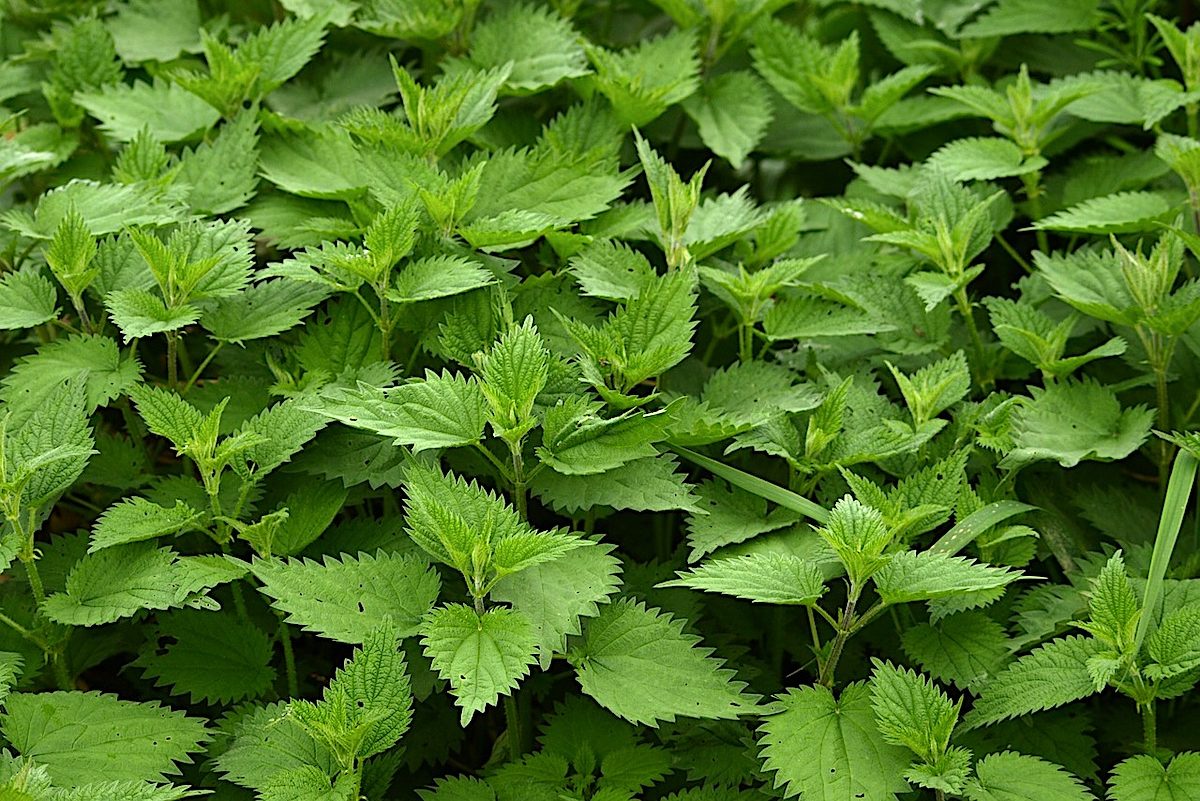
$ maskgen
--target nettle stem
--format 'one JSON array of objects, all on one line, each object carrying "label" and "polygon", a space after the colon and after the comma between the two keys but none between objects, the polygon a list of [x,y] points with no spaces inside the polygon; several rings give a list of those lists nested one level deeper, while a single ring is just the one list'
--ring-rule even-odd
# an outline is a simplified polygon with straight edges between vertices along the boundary
[{"label": "nettle stem", "polygon": [[512,472],[511,481],[515,507],[521,519],[527,522],[528,518],[526,484],[527,480],[525,475],[523,459],[521,451],[521,441],[509,443],[512,459]]},{"label": "nettle stem", "polygon": [[738,335],[739,333],[739,358],[742,363],[747,363],[752,361],[754,356],[753,351],[753,339],[754,333],[753,324],[739,324]]},{"label": "nettle stem", "polygon": [[1146,753],[1153,756],[1157,749],[1156,702],[1152,697],[1148,702],[1140,705],[1143,727],[1144,748]]},{"label": "nettle stem", "polygon": [[[1031,221],[1036,222],[1043,216],[1042,203],[1042,189],[1040,183],[1041,175],[1039,169],[1022,176],[1022,179],[1029,203],[1029,209]],[[1038,249],[1044,253],[1049,253],[1048,237],[1045,230],[1037,229],[1035,235]]]},{"label": "nettle stem", "polygon": [[831,644],[829,654],[821,668],[818,683],[823,686],[832,688],[837,665],[843,652],[846,642],[855,629],[855,615],[857,603],[861,590],[857,585],[852,583],[849,590],[845,606],[838,620],[837,631],[834,639]]},{"label": "nettle stem", "polygon": [[298,678],[292,641],[289,627],[281,617],[279,625],[279,635],[282,647],[285,665],[287,688],[289,698],[295,698],[299,696]]},{"label": "nettle stem", "polygon": [[981,387],[990,383],[990,377],[985,377],[983,373],[987,362],[982,338],[973,313],[973,309],[965,287],[959,287],[954,294],[958,309],[967,327],[975,354],[977,369],[977,380]]},{"label": "nettle stem", "polygon": [[179,344],[179,336],[178,331],[166,331],[167,345],[167,382],[169,387],[173,389],[176,387],[178,380],[177,356]]}]

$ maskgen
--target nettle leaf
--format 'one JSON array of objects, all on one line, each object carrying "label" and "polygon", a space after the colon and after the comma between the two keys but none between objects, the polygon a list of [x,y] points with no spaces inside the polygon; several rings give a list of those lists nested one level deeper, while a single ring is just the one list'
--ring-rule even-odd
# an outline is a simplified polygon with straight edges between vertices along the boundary
[{"label": "nettle leaf", "polygon": [[707,147],[735,167],[739,167],[760,143],[773,117],[773,113],[767,89],[755,75],[747,71],[735,71],[722,74],[704,83],[698,92],[684,101],[683,108],[697,125],[701,139]]},{"label": "nettle leaf", "polygon": [[178,499],[173,506],[167,507],[139,497],[134,497],[117,503],[105,510],[93,528],[88,552],[93,553],[109,547],[174,535],[200,527],[206,515]]},{"label": "nettle leaf", "polygon": [[621,600],[604,608],[599,615],[588,622],[583,639],[569,654],[583,691],[616,715],[632,722],[657,726],[660,721],[672,722],[678,717],[729,719],[752,713],[759,697],[745,693],[745,684],[735,680],[733,671],[723,667],[723,661],[711,656],[711,649],[699,647],[699,638],[683,633],[683,621],[673,620],[671,616],[632,600]]},{"label": "nettle leaf", "polygon": [[566,79],[579,77],[589,72],[585,52],[578,35],[569,23],[550,10],[531,6],[518,5],[505,9],[501,9],[475,25],[471,37],[471,47],[466,59],[473,66],[480,69],[496,68],[511,62],[511,68],[504,84],[506,90],[516,94],[532,93],[553,86]]},{"label": "nettle leaf", "polygon": [[976,727],[1043,710],[1050,709],[1093,695],[1097,690],[1087,664],[1088,660],[1103,650],[1103,645],[1095,639],[1071,636],[1047,643],[1017,660],[983,685],[973,707],[963,722],[969,727]]},{"label": "nettle leaf", "polygon": [[606,472],[632,461],[658,455],[654,444],[665,438],[665,429],[671,418],[668,410],[645,414],[632,412],[608,420],[597,415],[599,404],[573,399],[570,403],[560,403],[546,411],[543,423],[543,445],[536,450],[541,461],[560,473],[571,475],[592,475]]},{"label": "nettle leaf", "polygon": [[743,542],[759,535],[784,528],[802,519],[799,513],[779,506],[768,513],[768,502],[760,496],[717,480],[708,480],[694,487],[700,511],[689,514],[686,521],[688,542],[691,549],[688,558],[691,563],[723,546]]},{"label": "nettle leaf", "polygon": [[582,546],[571,552],[568,558],[556,559],[529,567],[501,579],[494,587],[490,594],[493,599],[509,604],[532,623],[536,640],[539,665],[544,669],[549,668],[553,655],[565,653],[567,635],[580,635],[582,618],[594,618],[620,587],[621,563],[612,553],[616,546],[582,540]]},{"label": "nettle leaf", "polygon": [[543,501],[553,508],[569,513],[600,507],[641,511],[661,511],[674,509],[698,511],[697,501],[682,473],[676,472],[677,461],[672,455],[660,455],[653,457],[636,459],[607,472],[593,475],[565,475],[552,471],[542,471],[531,480],[530,489]]},{"label": "nettle leaf", "polygon": [[1002,0],[978,18],[968,24],[959,31],[959,37],[988,37],[1030,33],[1046,34],[1075,32],[1089,29],[1095,22],[1098,6],[1097,0],[1072,0],[1050,7],[1040,5],[1034,0]]},{"label": "nettle leaf", "polygon": [[935,684],[916,672],[876,660],[870,683],[872,705],[880,732],[887,743],[906,747],[927,763],[936,763],[945,753],[957,720],[961,702],[955,703]]},{"label": "nettle leaf", "polygon": [[130,142],[145,128],[160,142],[171,143],[191,139],[213,127],[221,117],[216,109],[178,85],[156,79],[151,85],[139,80],[131,85],[111,85],[94,92],[77,93],[73,99],[101,122],[101,130],[119,142]]},{"label": "nettle leaf", "polygon": [[714,592],[763,603],[813,606],[825,592],[824,575],[816,564],[801,557],[779,553],[759,553],[710,560],[679,575],[679,579],[661,583],[659,587],[687,587],[707,592]]},{"label": "nettle leaf", "polygon": [[837,699],[828,688],[821,686],[794,688],[778,698],[778,708],[766,717],[760,729],[761,755],[766,769],[775,773],[774,784],[787,797],[815,798],[830,801],[852,801],[864,798],[887,800],[911,789],[902,776],[911,761],[911,755],[906,748],[888,744],[877,730],[868,687],[865,683],[853,683],[845,687]]},{"label": "nettle leaf", "polygon": [[974,137],[951,142],[941,147],[926,160],[926,167],[947,173],[955,181],[988,180],[1023,175],[1045,167],[1048,162],[1042,157],[1026,157],[1017,145],[1009,140],[996,137]]},{"label": "nettle leaf", "polygon": [[1082,382],[1070,381],[1058,382],[1044,389],[1031,388],[1032,400],[1018,406],[1013,416],[1013,432],[1016,445],[1005,458],[1009,464],[1018,464],[1043,459],[1055,459],[1064,467],[1073,467],[1086,458],[1105,461],[1122,459],[1134,452],[1146,440],[1152,424],[1153,412],[1143,406],[1122,409],[1114,392],[1094,380],[1086,379]]},{"label": "nettle leaf", "polygon": [[57,316],[57,292],[53,282],[33,270],[26,269],[9,272],[0,277],[0,330],[16,330],[37,326]]},{"label": "nettle leaf", "polygon": [[1164,221],[1172,214],[1173,204],[1161,194],[1143,191],[1139,192],[1124,192],[1085,201],[1067,209],[1036,221],[1033,227],[1039,230],[1049,230],[1074,233],[1107,234],[1139,232],[1153,229],[1157,222]]},{"label": "nettle leaf", "polygon": [[119,8],[114,16],[105,21],[113,40],[117,52],[126,62],[169,61],[184,52],[196,52],[200,46],[199,33],[201,18],[197,0],[133,0]]},{"label": "nettle leaf", "polygon": [[65,337],[43,345],[33,354],[20,359],[0,381],[0,400],[11,414],[8,426],[14,426],[28,419],[40,411],[51,394],[60,391],[64,381],[78,379],[84,381],[87,413],[108,404],[138,382],[142,366],[132,353],[122,353],[114,340],[97,335]]},{"label": "nettle leaf", "polygon": [[355,557],[342,554],[341,559],[326,556],[322,563],[311,560],[256,560],[250,569],[263,584],[259,590],[272,599],[272,606],[288,615],[286,621],[336,641],[356,644],[389,618],[397,628],[398,636],[407,637],[416,633],[420,620],[433,604],[440,589],[440,579],[426,561],[416,556],[395,554],[379,551],[373,556],[364,552]]},{"label": "nettle leaf", "polygon": [[1094,797],[1078,779],[1059,766],[1036,757],[1007,751],[1002,753],[989,755],[976,763],[976,778],[968,782],[965,794],[970,801],[1015,801],[1035,798],[1050,801],[1091,801]]},{"label": "nettle leaf", "polygon": [[16,693],[7,697],[5,714],[0,719],[0,731],[21,755],[45,766],[56,783],[68,786],[107,781],[166,781],[166,776],[179,773],[179,765],[191,763],[190,754],[199,751],[208,735],[203,721],[160,706],[157,702],[136,703],[94,692],[53,692],[37,694]]},{"label": "nettle leaf", "polygon": [[1109,787],[1109,797],[1115,801],[1175,801],[1191,797],[1200,791],[1200,753],[1191,752],[1176,754],[1165,768],[1155,756],[1139,755],[1125,760],[1115,767]]},{"label": "nettle leaf", "polygon": [[411,447],[415,453],[428,449],[472,445],[482,441],[487,421],[487,400],[477,380],[444,371],[440,375],[429,371],[423,380],[413,380],[397,387],[381,390],[361,383],[357,389],[330,389],[322,393],[319,411],[337,421],[393,438],[397,443]]},{"label": "nettle leaf", "polygon": [[67,576],[65,592],[55,593],[46,599],[44,610],[47,616],[59,623],[77,626],[97,626],[131,616],[143,609],[159,610],[182,605],[193,590],[176,560],[177,555],[170,548],[156,548],[146,543],[132,543],[107,548],[90,554],[79,561]]},{"label": "nettle leaf", "polygon": [[968,611],[942,618],[935,623],[925,623],[907,629],[902,636],[904,651],[927,672],[942,681],[951,682],[961,689],[977,689],[998,673],[1010,659],[1009,640],[1002,626],[981,612]]},{"label": "nettle leaf", "polygon": [[189,695],[194,703],[228,703],[259,697],[270,689],[275,679],[275,671],[271,664],[273,650],[270,638],[260,629],[248,621],[227,619],[219,613],[195,610],[180,610],[160,617],[155,638],[132,664],[141,668],[145,678],[153,680],[158,687],[170,687],[173,695]]},{"label": "nettle leaf", "polygon": [[337,772],[337,762],[330,748],[312,736],[288,711],[284,704],[277,703],[251,710],[231,727],[232,740],[229,748],[217,757],[216,764],[226,780],[251,789],[262,788],[269,785],[279,776],[302,770],[316,770],[326,778]]},{"label": "nettle leaf", "polygon": [[873,577],[882,602],[892,604],[946,597],[1001,588],[1020,578],[1022,574],[1005,568],[981,564],[969,559],[931,552],[906,551],[894,555]]},{"label": "nettle leaf", "polygon": [[510,694],[535,662],[538,645],[533,626],[525,616],[514,610],[502,608],[489,609],[481,615],[467,605],[451,604],[431,611],[420,626],[424,651],[441,677],[449,681],[457,705],[461,707],[460,724],[466,726],[476,713],[497,702],[500,696]]}]

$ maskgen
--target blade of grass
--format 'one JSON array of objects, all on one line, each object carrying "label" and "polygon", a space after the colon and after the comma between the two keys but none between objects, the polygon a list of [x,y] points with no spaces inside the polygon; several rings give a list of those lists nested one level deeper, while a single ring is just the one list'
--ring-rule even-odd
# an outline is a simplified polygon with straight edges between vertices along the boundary
[{"label": "blade of grass", "polygon": [[1148,578],[1142,600],[1142,610],[1135,636],[1134,650],[1140,649],[1161,599],[1166,572],[1175,547],[1200,462],[1187,449],[1179,449],[1171,471],[1151,559]]},{"label": "blade of grass", "polygon": [[950,555],[956,554],[983,533],[999,523],[1014,516],[1038,508],[1031,505],[1011,500],[1001,500],[987,505],[960,521],[929,548],[929,552]]},{"label": "blade of grass", "polygon": [[798,494],[778,485],[685,448],[676,446],[669,446],[672,451],[734,485],[785,508],[795,511],[823,525],[829,520],[829,512],[818,504]]}]

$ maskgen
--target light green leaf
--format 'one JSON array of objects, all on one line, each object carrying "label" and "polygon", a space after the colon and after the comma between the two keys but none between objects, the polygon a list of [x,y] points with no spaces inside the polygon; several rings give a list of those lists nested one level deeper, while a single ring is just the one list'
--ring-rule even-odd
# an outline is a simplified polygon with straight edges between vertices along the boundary
[{"label": "light green leaf", "polygon": [[1004,462],[1014,465],[1042,459],[1055,459],[1064,467],[1072,467],[1085,459],[1109,461],[1122,459],[1134,452],[1148,436],[1153,420],[1153,411],[1143,406],[1122,409],[1114,391],[1090,378],[1081,382],[1069,381],[1058,382],[1044,389],[1030,387],[1032,399],[1019,406],[1013,416],[1013,430],[1016,446],[1005,457]]},{"label": "light green leaf", "polygon": [[969,559],[928,552],[906,551],[894,555],[873,577],[882,602],[889,604],[905,603],[996,589],[1004,587],[1021,577],[1021,573],[1004,568],[981,564]]},{"label": "light green leaf", "polygon": [[766,769],[775,773],[774,785],[788,798],[799,796],[805,801],[894,801],[896,794],[909,791],[908,783],[901,778],[912,758],[907,749],[887,744],[877,730],[866,683],[854,683],[845,687],[837,699],[828,688],[821,686],[794,688],[779,698],[776,710],[765,718],[761,728],[761,755]]},{"label": "light green leaf", "polygon": [[174,535],[196,528],[204,518],[203,514],[179,499],[172,507],[166,507],[139,497],[134,497],[110,506],[101,516],[92,530],[89,553],[93,553],[109,547]]},{"label": "light green leaf", "polygon": [[761,141],[773,116],[769,95],[761,80],[748,71],[733,71],[720,74],[704,82],[699,91],[684,101],[683,108],[698,127],[701,140],[712,151],[728,161],[735,168],[740,166]]},{"label": "light green leaf", "polygon": [[1039,758],[1009,751],[984,757],[976,765],[976,778],[968,782],[965,795],[971,801],[1092,801],[1094,797],[1077,778],[1059,766]]},{"label": "light green leaf", "polygon": [[157,702],[135,703],[94,692],[51,692],[36,694],[17,693],[6,700],[6,712],[0,720],[0,731],[23,756],[45,766],[56,783],[67,786],[106,781],[165,781],[167,775],[178,773],[180,764],[186,764],[208,737],[203,721],[160,706]]},{"label": "light green leaf", "polygon": [[564,653],[567,636],[580,634],[582,617],[596,617],[600,609],[619,588],[621,565],[617,558],[611,555],[615,546],[583,540],[580,547],[570,553],[569,557],[538,564],[502,578],[489,593],[494,600],[508,603],[532,623],[537,644],[538,662],[543,669],[549,668],[553,655]]},{"label": "light green leaf", "polygon": [[1185,801],[1200,795],[1200,753],[1189,752],[1175,755],[1165,768],[1156,756],[1144,755],[1134,756],[1118,764],[1114,770],[1110,784],[1108,796],[1113,801]]},{"label": "light green leaf", "polygon": [[630,600],[621,600],[604,608],[598,616],[589,620],[582,642],[568,654],[583,691],[613,713],[631,722],[657,726],[660,721],[672,722],[678,717],[695,717],[713,719],[731,719],[754,712],[758,697],[745,692],[745,683],[735,680],[733,671],[723,667],[723,661],[711,656],[711,650],[700,646],[698,637],[683,632],[684,621]]},{"label": "light green leaf", "polygon": [[221,116],[217,111],[199,98],[177,85],[156,79],[151,85],[138,80],[132,85],[116,84],[91,92],[77,93],[73,99],[101,123],[101,130],[119,142],[128,142],[134,139],[143,128],[147,128],[159,142],[170,143],[192,139],[215,125]]},{"label": "light green leaf", "polygon": [[81,379],[85,386],[85,413],[90,413],[121,395],[138,381],[142,366],[132,353],[122,353],[113,339],[97,335],[71,335],[42,345],[37,352],[18,361],[0,381],[0,398],[11,415],[8,426],[13,427],[39,414],[52,394],[60,391],[65,380]]},{"label": "light green leaf", "polygon": [[53,282],[33,270],[20,270],[7,273],[0,278],[0,330],[16,330],[33,327],[52,319],[58,314],[56,288]]},{"label": "light green leaf", "polygon": [[465,727],[476,713],[495,703],[501,695],[510,695],[535,661],[538,644],[531,622],[517,611],[500,607],[489,609],[480,616],[473,608],[460,604],[451,604],[432,610],[421,625],[422,643],[425,652],[442,678],[448,680],[457,705],[461,708],[460,725]]},{"label": "light green leaf", "polygon": [[686,572],[679,572],[680,578],[659,584],[660,587],[687,587],[706,592],[716,592],[761,603],[812,606],[825,592],[823,573],[814,563],[792,554],[776,553],[758,553],[732,557],[712,559]]},{"label": "light green leaf", "polygon": [[568,513],[578,512],[595,507],[607,507],[640,511],[661,511],[676,509],[693,511],[697,509],[696,500],[683,474],[676,472],[677,463],[671,455],[660,455],[653,457],[637,459],[607,472],[594,475],[565,475],[552,471],[543,470],[532,479],[529,487],[536,495],[553,508]]},{"label": "light green leaf", "polygon": [[945,172],[955,181],[988,180],[1023,175],[1046,166],[1047,162],[1042,156],[1026,158],[1018,146],[1009,140],[996,137],[973,137],[953,141],[939,148],[926,161],[926,167]]},{"label": "light green leaf", "polygon": [[1172,213],[1173,206],[1163,194],[1146,191],[1123,192],[1084,201],[1071,207],[1034,222],[1034,229],[1074,233],[1102,234],[1131,233],[1153,230],[1158,222],[1163,221]]},{"label": "light green leaf", "polygon": [[344,555],[339,559],[328,556],[321,563],[311,560],[256,560],[250,569],[263,584],[259,590],[272,599],[272,606],[287,615],[287,622],[340,642],[361,643],[368,633],[390,618],[403,638],[416,633],[419,621],[434,603],[440,589],[440,578],[424,560],[416,556],[395,554],[379,551],[373,556],[362,552],[356,557]]}]

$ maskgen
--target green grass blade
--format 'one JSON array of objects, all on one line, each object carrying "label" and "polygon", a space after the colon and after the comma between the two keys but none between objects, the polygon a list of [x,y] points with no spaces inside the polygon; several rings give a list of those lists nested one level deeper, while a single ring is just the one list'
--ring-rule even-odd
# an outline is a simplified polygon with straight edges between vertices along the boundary
[{"label": "green grass blade", "polygon": [[983,533],[999,523],[1014,516],[1038,508],[1031,505],[1011,500],[1001,500],[987,505],[960,521],[929,548],[929,552],[942,553],[948,555],[956,554]]},{"label": "green grass blade", "polygon": [[795,511],[819,523],[825,524],[829,518],[829,512],[818,504],[792,491],[683,447],[671,446],[671,450],[688,460],[727,481],[731,484],[785,508]]},{"label": "green grass blade", "polygon": [[1166,572],[1177,541],[1188,502],[1200,463],[1195,456],[1185,449],[1180,449],[1177,453],[1169,479],[1151,560],[1149,574],[1142,601],[1142,614],[1136,631],[1134,649],[1140,649],[1162,596]]}]

